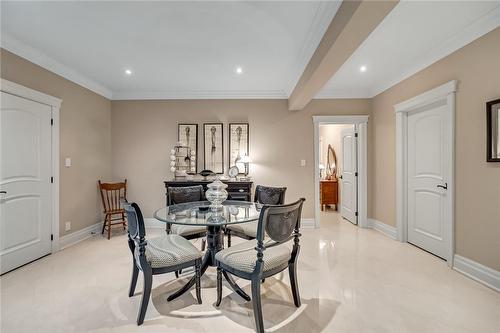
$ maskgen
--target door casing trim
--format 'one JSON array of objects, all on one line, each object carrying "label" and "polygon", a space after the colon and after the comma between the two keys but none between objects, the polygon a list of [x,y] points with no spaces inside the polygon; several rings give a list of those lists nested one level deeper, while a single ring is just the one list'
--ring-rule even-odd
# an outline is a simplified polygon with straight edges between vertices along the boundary
[{"label": "door casing trim", "polygon": [[30,100],[50,106],[52,115],[53,123],[51,127],[51,150],[52,154],[51,158],[52,168],[52,176],[55,177],[51,187],[52,205],[52,221],[51,226],[53,238],[51,245],[51,252],[53,253],[59,251],[59,196],[60,176],[59,165],[60,147],[59,143],[60,139],[60,108],[62,103],[61,99],[43,93],[21,85],[1,78],[1,83],[0,90],[6,93]]},{"label": "door casing trim", "polygon": [[355,125],[358,136],[358,149],[357,153],[358,167],[358,178],[357,182],[358,198],[358,226],[365,228],[369,228],[367,216],[367,197],[368,193],[367,188],[367,139],[368,131],[367,131],[369,115],[333,115],[331,116],[313,116],[314,134],[314,164],[315,200],[315,227],[320,228],[320,209],[319,186],[320,177],[319,170],[319,126],[329,124],[351,124]]},{"label": "door casing trim", "polygon": [[398,104],[394,105],[396,120],[396,216],[397,240],[403,242],[407,242],[408,226],[407,197],[407,167],[408,163],[407,158],[408,133],[407,122],[409,113],[430,104],[440,101],[446,102],[446,109],[448,124],[450,126],[449,137],[444,139],[450,143],[451,157],[447,172],[450,176],[448,183],[448,194],[451,198],[449,205],[450,217],[451,221],[446,221],[446,233],[450,240],[446,256],[447,265],[453,267],[454,247],[454,224],[455,180],[454,176],[455,154],[455,97],[458,83],[455,79],[444,84]]}]

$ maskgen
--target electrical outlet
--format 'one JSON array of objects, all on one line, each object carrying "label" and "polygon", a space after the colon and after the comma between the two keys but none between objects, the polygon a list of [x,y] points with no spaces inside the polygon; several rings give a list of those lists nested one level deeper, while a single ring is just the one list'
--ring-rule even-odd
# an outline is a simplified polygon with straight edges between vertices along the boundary
[{"label": "electrical outlet", "polygon": [[67,221],[65,224],[65,231],[70,231],[71,229],[71,221]]}]

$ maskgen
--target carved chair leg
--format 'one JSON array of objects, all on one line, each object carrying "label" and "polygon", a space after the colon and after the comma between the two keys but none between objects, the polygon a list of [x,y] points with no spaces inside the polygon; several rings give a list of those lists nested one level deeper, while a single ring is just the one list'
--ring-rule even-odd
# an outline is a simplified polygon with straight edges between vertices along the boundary
[{"label": "carved chair leg", "polygon": [[105,218],[104,222],[103,220],[103,225],[101,234],[105,234],[104,233],[106,227],[108,215],[106,213]]},{"label": "carved chair leg", "polygon": [[256,328],[256,332],[259,333],[263,333],[264,331],[261,300],[260,287],[260,280],[261,280],[258,276],[254,278],[252,278],[251,286],[252,294],[252,302],[254,314]]},{"label": "carved chair leg", "polygon": [[231,231],[229,230],[226,231],[227,235],[227,238],[228,248],[231,247]]},{"label": "carved chair leg", "polygon": [[134,296],[136,285],[137,283],[139,270],[136,265],[134,259],[133,264],[132,275],[131,282],[129,290],[129,297],[130,297]]},{"label": "carved chair leg", "polygon": [[198,303],[198,304],[202,304],[201,291],[201,259],[197,261],[195,266],[196,284],[196,295]]},{"label": "carved chair leg", "polygon": [[126,225],[125,214],[123,213],[121,213],[122,217],[122,220],[123,230],[126,230]]},{"label": "carved chair leg", "polygon": [[220,306],[222,298],[222,270],[219,266],[217,269],[217,296],[216,307]]},{"label": "carved chair leg", "polygon": [[144,287],[139,314],[138,313],[137,325],[142,325],[144,321],[145,316],[148,305],[152,287],[152,272],[149,270],[145,270],[144,272],[143,270],[144,280]]},{"label": "carved chair leg", "polygon": [[108,224],[107,222],[108,228],[108,232],[107,239],[109,240],[111,236],[111,215],[108,215]]},{"label": "carved chair leg", "polygon": [[201,250],[204,251],[205,251],[206,245],[206,239],[204,238],[202,239],[202,243]]},{"label": "carved chair leg", "polygon": [[297,264],[295,263],[291,263],[288,268],[292,292],[295,306],[300,308],[301,304],[297,278]]},{"label": "carved chair leg", "polygon": [[178,278],[179,278],[179,271],[175,271],[175,277]]}]

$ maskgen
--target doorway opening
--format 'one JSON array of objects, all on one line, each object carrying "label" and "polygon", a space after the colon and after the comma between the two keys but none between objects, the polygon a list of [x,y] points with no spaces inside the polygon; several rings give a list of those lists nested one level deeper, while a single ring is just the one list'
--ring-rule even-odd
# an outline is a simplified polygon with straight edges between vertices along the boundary
[{"label": "doorway opening", "polygon": [[340,216],[346,220],[362,227],[367,227],[367,170],[366,166],[367,160],[367,130],[368,116],[313,116],[314,129],[315,181],[315,226],[320,227],[322,217],[326,220]]}]

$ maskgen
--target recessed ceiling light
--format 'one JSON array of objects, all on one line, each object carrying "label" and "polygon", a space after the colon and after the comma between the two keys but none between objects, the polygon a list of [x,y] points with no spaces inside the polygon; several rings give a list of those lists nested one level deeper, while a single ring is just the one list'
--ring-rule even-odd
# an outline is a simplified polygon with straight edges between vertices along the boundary
[{"label": "recessed ceiling light", "polygon": [[242,74],[243,72],[243,71],[242,67],[237,67],[236,70],[235,70],[237,74]]},{"label": "recessed ceiling light", "polygon": [[125,74],[130,76],[131,74],[132,76],[132,70],[128,69],[126,69],[125,72]]},{"label": "recessed ceiling light", "polygon": [[368,68],[364,65],[363,64],[360,68],[360,72],[365,72],[367,69]]}]

